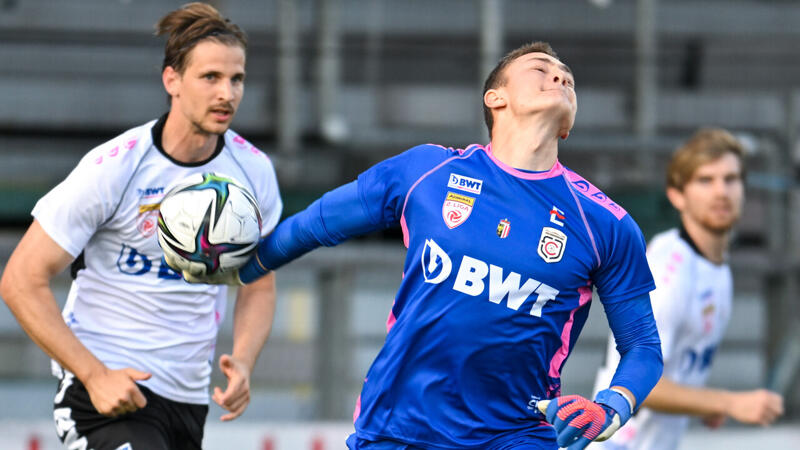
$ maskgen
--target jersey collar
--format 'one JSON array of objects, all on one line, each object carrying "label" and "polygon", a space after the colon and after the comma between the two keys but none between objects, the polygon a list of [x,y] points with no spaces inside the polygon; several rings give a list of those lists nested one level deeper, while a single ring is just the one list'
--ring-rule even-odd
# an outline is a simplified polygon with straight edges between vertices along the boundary
[{"label": "jersey collar", "polygon": [[172,157],[163,149],[162,140],[163,129],[169,113],[168,111],[158,119],[151,129],[153,144],[161,154],[173,163],[179,166],[188,167],[195,167],[205,165],[216,157],[222,150],[225,144],[224,136],[219,134],[216,147],[213,153],[205,160],[189,163],[176,160]]},{"label": "jersey collar", "polygon": [[696,253],[705,259],[707,259],[699,249],[696,244],[688,233],[682,223],[679,228],[679,234],[680,238],[684,240],[690,247]]},{"label": "jersey collar", "polygon": [[551,170],[540,172],[530,172],[514,168],[504,163],[495,157],[492,151],[491,142],[483,148],[491,160],[502,170],[518,178],[533,180],[539,180],[553,178],[562,175],[564,168],[557,159]]}]

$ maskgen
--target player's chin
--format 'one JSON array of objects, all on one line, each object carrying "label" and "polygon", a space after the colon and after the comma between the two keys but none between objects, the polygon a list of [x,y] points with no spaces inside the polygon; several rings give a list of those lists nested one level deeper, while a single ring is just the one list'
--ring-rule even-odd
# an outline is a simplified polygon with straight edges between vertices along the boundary
[{"label": "player's chin", "polygon": [[567,99],[565,98],[552,98],[549,103],[548,108],[555,117],[561,122],[562,126],[571,129],[575,119],[576,113],[576,106]]},{"label": "player's chin", "polygon": [[714,220],[710,220],[705,224],[707,228],[713,232],[718,233],[726,233],[730,231],[734,226],[737,220],[731,217],[725,218],[718,218]]},{"label": "player's chin", "polygon": [[221,135],[225,133],[230,127],[230,123],[232,119],[222,122],[218,121],[210,121],[204,124],[204,131],[210,134],[214,134]]}]

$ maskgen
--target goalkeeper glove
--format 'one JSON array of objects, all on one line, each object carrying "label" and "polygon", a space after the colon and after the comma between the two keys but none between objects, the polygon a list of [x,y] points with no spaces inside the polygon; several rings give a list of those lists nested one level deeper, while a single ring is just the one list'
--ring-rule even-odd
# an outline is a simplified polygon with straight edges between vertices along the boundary
[{"label": "goalkeeper glove", "polygon": [[537,407],[546,417],[547,421],[553,425],[557,434],[557,442],[560,447],[565,447],[569,450],[582,450],[592,441],[602,441],[608,439],[623,425],[627,422],[632,413],[631,405],[625,396],[615,390],[607,389],[598,393],[593,402],[579,395],[568,395],[538,402]]}]

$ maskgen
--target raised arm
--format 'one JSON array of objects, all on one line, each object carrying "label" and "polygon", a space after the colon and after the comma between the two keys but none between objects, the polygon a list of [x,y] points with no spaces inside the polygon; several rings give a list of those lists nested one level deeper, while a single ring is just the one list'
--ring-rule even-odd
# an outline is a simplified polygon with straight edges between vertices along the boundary
[{"label": "raised arm", "polygon": [[325,194],[304,210],[290,217],[278,225],[274,231],[260,242],[256,255],[239,272],[239,278],[244,283],[248,283],[320,246],[334,246],[351,237],[384,228],[384,224],[371,218],[359,194],[359,181],[353,181]]}]

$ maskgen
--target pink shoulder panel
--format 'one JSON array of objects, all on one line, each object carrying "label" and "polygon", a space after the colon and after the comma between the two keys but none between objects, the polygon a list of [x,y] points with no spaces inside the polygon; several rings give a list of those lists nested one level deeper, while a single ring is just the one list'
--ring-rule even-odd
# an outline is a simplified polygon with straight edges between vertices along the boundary
[{"label": "pink shoulder panel", "polygon": [[576,173],[568,170],[566,173],[569,181],[576,190],[582,193],[587,197],[600,205],[609,211],[620,221],[627,213],[623,208],[615,203],[605,194],[585,179]]}]

